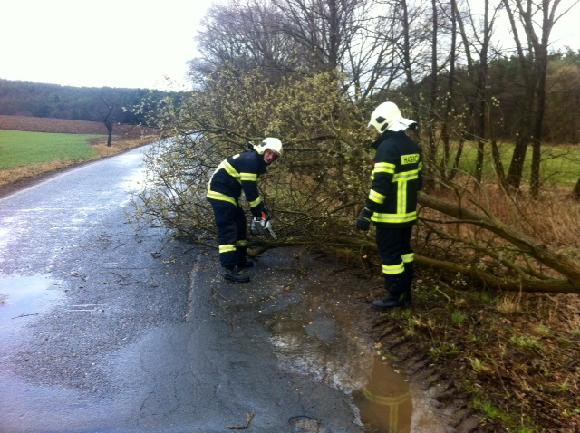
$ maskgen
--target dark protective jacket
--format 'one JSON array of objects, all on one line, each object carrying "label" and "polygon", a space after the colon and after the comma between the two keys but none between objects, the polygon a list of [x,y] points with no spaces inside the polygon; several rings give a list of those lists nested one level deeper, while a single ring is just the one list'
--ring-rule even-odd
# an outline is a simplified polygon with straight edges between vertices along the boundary
[{"label": "dark protective jacket", "polygon": [[208,183],[208,191],[207,195],[208,199],[218,200],[228,202],[236,206],[243,190],[252,212],[253,216],[260,216],[264,206],[257,188],[257,178],[266,172],[267,165],[262,156],[258,154],[255,150],[249,150],[223,160],[218,166]]},{"label": "dark protective jacket", "polygon": [[402,131],[392,131],[386,130],[373,145],[376,149],[376,153],[372,173],[372,185],[366,205],[373,213],[371,219],[375,224],[383,224],[391,226],[408,226],[414,224],[417,218],[416,208],[418,192],[421,188],[421,179],[422,159],[420,147]]}]

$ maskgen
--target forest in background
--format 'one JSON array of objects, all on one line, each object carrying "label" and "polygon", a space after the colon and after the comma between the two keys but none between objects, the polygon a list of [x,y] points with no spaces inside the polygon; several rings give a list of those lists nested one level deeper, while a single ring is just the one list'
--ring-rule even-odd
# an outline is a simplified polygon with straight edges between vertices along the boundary
[{"label": "forest in background", "polygon": [[53,84],[13,81],[4,80],[0,79],[0,115],[13,115],[72,120],[83,120],[103,122],[111,110],[109,117],[112,122],[131,125],[144,124],[145,118],[136,112],[135,107],[142,105],[145,100],[149,103],[148,109],[156,109],[163,99],[167,97],[178,98],[178,93],[144,89],[97,88],[64,86]]}]

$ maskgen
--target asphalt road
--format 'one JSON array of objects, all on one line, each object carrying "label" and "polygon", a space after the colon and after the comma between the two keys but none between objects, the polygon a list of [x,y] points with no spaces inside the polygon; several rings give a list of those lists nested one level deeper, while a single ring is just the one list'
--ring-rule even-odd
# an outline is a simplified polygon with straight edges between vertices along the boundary
[{"label": "asphalt road", "polygon": [[[263,258],[254,272],[257,282],[242,287],[225,284],[217,277],[216,254],[169,239],[163,229],[131,223],[131,195],[141,187],[143,149],[139,149],[66,172],[0,200],[0,433],[81,432],[170,432],[205,433],[235,431],[278,433],[287,432],[361,432],[351,395],[338,387],[284,364],[280,349],[292,344],[275,336],[277,316],[300,297],[300,275],[272,272],[292,260],[282,253]],[[321,321],[320,329],[312,328],[309,333],[319,339],[334,339],[331,322]],[[282,293],[292,285],[292,293],[274,305],[268,301],[270,292]]]}]

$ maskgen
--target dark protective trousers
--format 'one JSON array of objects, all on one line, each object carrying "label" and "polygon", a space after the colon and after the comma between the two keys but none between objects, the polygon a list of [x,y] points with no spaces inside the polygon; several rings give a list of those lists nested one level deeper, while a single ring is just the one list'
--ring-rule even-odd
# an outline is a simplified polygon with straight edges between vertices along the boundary
[{"label": "dark protective trousers", "polygon": [[411,246],[411,240],[412,226],[404,227],[396,227],[376,224],[376,241],[382,263],[382,272],[385,279],[385,287],[389,294],[396,297],[406,293],[410,294],[412,280],[414,275],[413,262],[413,254]]},{"label": "dark protective trousers", "polygon": [[209,199],[213,209],[218,232],[219,255],[221,266],[228,268],[232,268],[238,264],[245,263],[247,259],[247,222],[245,214],[242,208],[224,201]]}]

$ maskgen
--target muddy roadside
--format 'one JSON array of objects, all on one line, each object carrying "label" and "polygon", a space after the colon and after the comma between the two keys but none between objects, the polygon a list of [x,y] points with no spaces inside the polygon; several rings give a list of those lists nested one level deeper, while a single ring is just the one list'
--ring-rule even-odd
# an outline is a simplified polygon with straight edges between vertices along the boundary
[{"label": "muddy roadside", "polygon": [[[458,279],[451,284],[426,270],[419,270],[414,292],[415,298],[412,309],[380,313],[371,311],[369,301],[382,294],[382,280],[370,270],[338,261],[335,257],[318,252],[291,248],[281,248],[265,252],[271,257],[279,257],[279,266],[270,266],[265,272],[270,283],[242,291],[261,313],[263,323],[272,333],[271,341],[281,364],[286,368],[324,382],[352,396],[357,420],[371,432],[407,432],[577,432],[579,424],[578,399],[578,298],[570,295],[548,295],[499,294],[469,287],[469,282]],[[216,293],[216,301],[227,307],[229,301]]]}]

